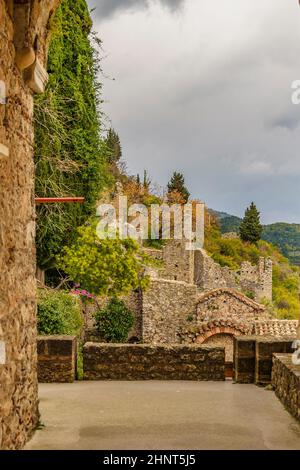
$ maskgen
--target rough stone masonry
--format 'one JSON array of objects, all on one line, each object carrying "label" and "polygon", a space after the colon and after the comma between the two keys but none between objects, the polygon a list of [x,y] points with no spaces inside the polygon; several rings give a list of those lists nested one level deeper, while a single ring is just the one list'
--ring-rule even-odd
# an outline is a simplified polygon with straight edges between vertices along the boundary
[{"label": "rough stone masonry", "polygon": [[0,359],[0,449],[19,449],[23,446],[38,420],[38,410],[36,354],[35,248],[34,243],[35,229],[33,143],[33,90],[41,92],[46,76],[43,66],[46,59],[49,28],[49,20],[60,0],[14,0],[0,0],[0,81],[5,84],[5,100],[1,100],[0,109],[0,216],[0,335],[2,353]]}]

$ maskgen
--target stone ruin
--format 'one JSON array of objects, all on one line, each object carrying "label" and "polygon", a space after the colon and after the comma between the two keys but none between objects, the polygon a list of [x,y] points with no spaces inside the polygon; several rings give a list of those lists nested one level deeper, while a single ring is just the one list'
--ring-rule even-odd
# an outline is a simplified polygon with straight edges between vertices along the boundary
[{"label": "stone ruin", "polygon": [[[147,268],[146,272],[151,278],[150,287],[144,292],[132,292],[130,296],[124,298],[125,303],[134,312],[136,319],[135,326],[130,335],[131,341],[140,340],[145,343],[162,344],[183,344],[198,343],[208,345],[225,347],[227,364],[231,364],[233,355],[233,337],[252,334],[279,337],[296,337],[297,321],[281,320],[273,320],[262,302],[264,299],[272,301],[272,263],[270,259],[260,258],[258,265],[254,266],[247,262],[243,263],[239,271],[233,271],[226,267],[222,267],[217,263],[202,249],[195,251],[187,251],[184,241],[171,240],[160,250],[144,248],[145,252],[152,258],[159,262],[159,267]],[[90,333],[93,325],[92,315],[88,315],[87,326]],[[98,339],[89,337],[88,340]]]},{"label": "stone ruin", "polygon": [[185,243],[181,241],[172,240],[161,250],[145,249],[145,252],[152,257],[163,262],[163,268],[156,270],[150,270],[150,276],[158,278],[186,282],[197,286],[201,292],[204,292],[220,288],[227,288],[237,290],[246,293],[252,297],[255,301],[260,302],[264,300],[272,301],[272,259],[260,258],[258,265],[254,266],[249,262],[243,262],[239,271],[234,271],[227,267],[222,267],[217,263],[202,249],[194,251],[189,251],[185,249]]}]

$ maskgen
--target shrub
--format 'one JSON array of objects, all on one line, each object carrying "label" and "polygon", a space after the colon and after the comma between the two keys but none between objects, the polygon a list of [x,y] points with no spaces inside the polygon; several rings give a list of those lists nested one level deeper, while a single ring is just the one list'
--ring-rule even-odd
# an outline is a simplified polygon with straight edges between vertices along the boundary
[{"label": "shrub", "polygon": [[39,290],[38,295],[38,333],[41,335],[64,334],[79,334],[83,324],[79,302],[77,298],[63,291],[47,290]]},{"label": "shrub", "polygon": [[134,324],[134,317],[132,313],[126,306],[123,301],[114,297],[110,300],[108,304],[105,308],[98,311],[95,315],[95,321],[97,329],[101,335],[103,335],[104,339],[110,342],[122,343],[127,341],[129,332]]}]

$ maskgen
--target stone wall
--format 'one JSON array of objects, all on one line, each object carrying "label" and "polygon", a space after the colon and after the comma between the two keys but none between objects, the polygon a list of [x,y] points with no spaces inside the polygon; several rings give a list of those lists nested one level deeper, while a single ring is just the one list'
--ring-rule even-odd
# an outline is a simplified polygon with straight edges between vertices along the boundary
[{"label": "stone wall", "polygon": [[162,250],[157,250],[145,249],[146,253],[153,258],[163,262],[163,268],[149,269],[149,273],[152,278],[158,278],[181,281],[191,284],[196,284],[201,291],[209,291],[221,288],[228,288],[238,290],[252,294],[254,299],[259,302],[263,299],[272,300],[272,263],[271,259],[260,258],[257,267],[248,262],[242,263],[240,271],[234,271],[227,267],[223,267],[212,259],[205,250],[201,249],[194,251],[190,251],[186,249],[186,242],[183,240],[169,240]]},{"label": "stone wall", "polygon": [[282,339],[271,337],[243,336],[234,337],[234,380],[238,383],[255,383],[258,385],[269,385],[272,380],[272,369],[273,353],[288,353],[292,352],[293,339],[291,338]]},{"label": "stone wall", "polygon": [[153,345],[120,345],[92,343],[88,343],[84,346],[83,353],[84,380],[197,380],[201,381],[211,380],[220,381],[225,379],[225,356],[224,349],[194,346],[166,345],[155,346]]},{"label": "stone wall", "polygon": [[256,320],[261,320],[269,317],[265,307],[253,301],[237,291],[225,288],[216,289],[200,296],[197,305],[197,320],[208,322],[218,318],[225,320],[230,318],[236,323],[252,323]]},{"label": "stone wall", "polygon": [[236,288],[237,284],[236,274],[227,267],[222,267],[217,263],[203,250],[197,250],[195,253],[195,282],[201,290],[206,291],[213,290],[219,288]]},{"label": "stone wall", "polygon": [[206,346],[214,347],[218,347],[225,348],[225,362],[228,363],[232,363],[233,359],[233,337],[231,334],[225,333],[218,333],[214,335],[209,337],[202,342],[200,343]]},{"label": "stone wall", "polygon": [[294,338],[289,339],[281,339],[267,338],[258,338],[256,342],[255,361],[255,383],[259,385],[267,385],[271,383],[272,379],[272,375],[273,353],[293,353],[293,347]]},{"label": "stone wall", "polygon": [[[6,84],[6,104],[0,104],[0,334],[0,339],[6,351],[6,358],[2,357],[0,365],[0,449],[18,449],[22,447],[38,420],[36,353],[35,250],[34,244],[35,228],[33,144],[33,107],[32,92],[24,82],[23,75],[16,63],[22,65],[32,56],[43,64],[47,53],[46,40],[49,34],[47,29],[50,11],[54,11],[57,0],[45,0],[42,5],[36,0],[30,2],[5,0],[0,0],[0,80]],[[35,43],[37,50],[29,49]]]},{"label": "stone wall", "polygon": [[55,336],[39,336],[37,349],[38,353],[38,381],[41,383],[71,383],[75,381],[77,369],[77,340],[76,336]]},{"label": "stone wall", "polygon": [[164,264],[163,268],[159,272],[159,277],[164,279],[182,281],[190,284],[194,283],[194,251],[186,249],[186,241],[169,240],[163,249],[163,260]]},{"label": "stone wall", "polygon": [[272,282],[273,267],[271,259],[266,259],[261,257],[257,266],[250,265],[252,264],[248,262],[242,263],[239,279],[240,288],[246,292],[250,292],[254,293],[255,300],[260,301],[264,299],[272,300]]},{"label": "stone wall", "polygon": [[[141,340],[142,338],[142,293],[138,290],[136,291],[132,291],[129,295],[120,296],[120,298],[131,311],[133,313],[135,321],[133,327],[129,333],[128,337],[128,341]],[[84,342],[93,341],[104,342],[104,339],[100,336],[95,327],[94,315],[99,308],[104,308],[107,304],[109,300],[107,297],[99,297],[96,304],[92,302],[88,304],[83,305],[84,329]]]},{"label": "stone wall", "polygon": [[273,357],[272,382],[276,395],[291,414],[300,421],[300,365],[293,364],[292,359],[292,354],[274,354]]},{"label": "stone wall", "polygon": [[208,291],[220,288],[229,288],[251,293],[254,299],[259,302],[263,299],[272,300],[272,262],[270,259],[260,258],[258,265],[255,266],[248,262],[243,262],[240,271],[235,272],[226,267],[222,267],[217,263],[203,250],[199,250],[195,252],[195,281],[201,290]]},{"label": "stone wall", "polygon": [[234,337],[233,346],[233,378],[236,383],[254,383],[255,379],[255,355],[256,341],[257,337],[253,336],[240,336]]},{"label": "stone wall", "polygon": [[157,280],[153,279],[148,289],[143,293],[142,306],[143,315],[142,316],[142,331],[143,341],[147,343],[174,343],[178,342],[177,334],[180,328],[184,327],[195,314],[195,310],[197,299],[197,287],[183,282],[163,280],[159,279]]}]

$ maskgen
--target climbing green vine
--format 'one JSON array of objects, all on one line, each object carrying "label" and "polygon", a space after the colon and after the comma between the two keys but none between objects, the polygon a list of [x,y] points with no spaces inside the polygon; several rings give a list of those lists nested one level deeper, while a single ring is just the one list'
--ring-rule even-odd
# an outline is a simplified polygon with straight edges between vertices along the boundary
[{"label": "climbing green vine", "polygon": [[38,264],[43,270],[55,267],[55,260],[62,247],[72,241],[76,227],[81,226],[89,216],[94,213],[97,200],[109,177],[106,167],[107,157],[107,148],[100,136],[101,104],[101,85],[98,80],[100,68],[100,59],[98,53],[99,40],[91,33],[92,23],[89,11],[85,0],[63,0],[51,25],[52,37],[49,52],[48,70],[49,82],[46,92],[35,99],[35,141],[36,195],[42,197],[82,196],[86,198],[85,205],[69,204],[42,205],[37,207],[37,252]]}]

